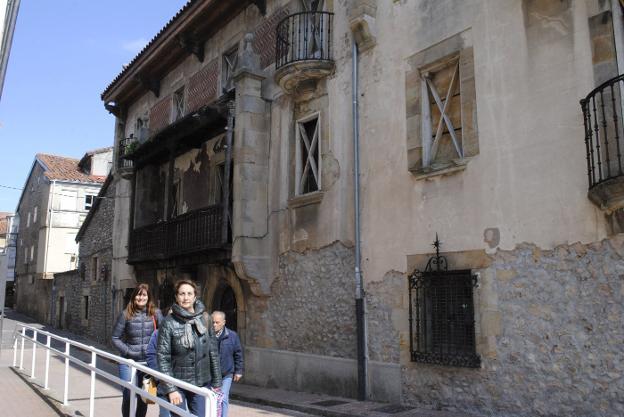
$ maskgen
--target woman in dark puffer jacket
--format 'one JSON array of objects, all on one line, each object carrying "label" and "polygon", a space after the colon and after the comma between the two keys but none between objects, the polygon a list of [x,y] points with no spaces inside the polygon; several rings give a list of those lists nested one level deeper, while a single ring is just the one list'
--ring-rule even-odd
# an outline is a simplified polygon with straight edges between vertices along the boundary
[{"label": "woman in dark puffer jacket", "polygon": [[[162,320],[162,316],[159,310],[155,308],[148,284],[143,283],[136,286],[125,310],[119,316],[112,331],[112,343],[119,351],[122,357],[146,364],[146,352],[149,341],[152,334]],[[130,390],[123,389],[122,416],[129,417],[130,395]],[[119,376],[121,380],[130,381],[131,374],[130,367],[125,364],[119,364]],[[136,417],[146,417],[147,405],[137,397]],[[143,377],[143,372],[137,371],[136,380],[137,385],[141,385]]]},{"label": "woman in dark puffer jacket", "polygon": [[[171,312],[164,320],[159,330],[157,349],[157,361],[161,372],[199,387],[212,387],[213,391],[220,392],[222,381],[218,349],[211,318],[205,311],[204,304],[196,299],[197,287],[193,281],[183,280],[176,283],[175,288],[175,296],[176,302],[173,306]],[[205,397],[177,387],[162,380],[158,387],[159,394],[167,396],[170,402],[183,408],[186,404],[190,412],[199,416],[205,415]]]}]

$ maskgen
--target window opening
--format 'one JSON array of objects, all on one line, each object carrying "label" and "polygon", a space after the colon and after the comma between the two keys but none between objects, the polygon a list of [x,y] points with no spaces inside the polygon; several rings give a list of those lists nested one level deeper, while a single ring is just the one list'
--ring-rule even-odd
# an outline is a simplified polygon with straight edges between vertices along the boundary
[{"label": "window opening", "polygon": [[446,62],[442,67],[421,71],[422,111],[423,167],[427,167],[433,164],[438,158],[447,160],[464,157],[461,140],[461,102],[459,84],[459,57],[455,57],[450,62]]},{"label": "window opening", "polygon": [[235,70],[237,66],[238,56],[238,48],[236,47],[223,55],[223,61],[222,66],[223,70],[222,77],[222,89],[224,93],[226,93],[234,89],[233,76]]},{"label": "window opening", "polygon": [[176,91],[173,95],[173,108],[172,123],[182,118],[184,114],[185,110],[184,97],[184,88],[180,88],[180,89]]},{"label": "window opening", "polygon": [[297,122],[296,159],[296,181],[295,194],[299,195],[321,190],[320,173],[320,147],[319,143],[320,133],[319,115],[315,115],[312,119]]},{"label": "window opening", "polygon": [[477,285],[477,276],[469,270],[448,270],[447,260],[439,252],[441,244],[437,236],[434,245],[437,254],[430,258],[424,271],[414,271],[409,277],[409,312],[411,361],[441,365],[476,368],[480,367],[480,357],[476,354],[473,290]]},{"label": "window opening", "polygon": [[93,195],[85,195],[84,209],[86,210],[90,210],[95,200],[95,196]]}]

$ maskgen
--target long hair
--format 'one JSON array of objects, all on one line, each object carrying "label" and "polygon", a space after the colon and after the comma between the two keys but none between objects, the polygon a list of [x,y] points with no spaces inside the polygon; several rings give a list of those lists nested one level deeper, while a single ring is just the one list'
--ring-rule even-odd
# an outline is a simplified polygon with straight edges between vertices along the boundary
[{"label": "long hair", "polygon": [[145,291],[147,293],[148,299],[146,307],[146,312],[148,316],[154,316],[156,312],[156,308],[153,301],[151,292],[150,292],[148,283],[139,283],[133,291],[130,300],[127,305],[125,311],[125,315],[128,320],[132,318],[136,314],[140,311],[135,304],[135,298],[141,291]]}]

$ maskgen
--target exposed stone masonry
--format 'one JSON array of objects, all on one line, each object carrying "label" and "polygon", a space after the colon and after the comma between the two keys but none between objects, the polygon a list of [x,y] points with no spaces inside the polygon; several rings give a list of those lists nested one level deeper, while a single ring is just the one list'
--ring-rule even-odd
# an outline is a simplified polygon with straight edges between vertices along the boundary
[{"label": "exposed stone masonry", "polygon": [[[492,265],[481,273],[481,277],[492,277],[492,282],[482,283],[496,292],[502,319],[500,335],[496,337],[496,351],[482,358],[482,369],[475,370],[417,364],[410,364],[403,372],[404,399],[411,403],[428,405],[433,408],[461,409],[484,415],[486,409],[498,415],[513,416],[605,416],[624,415],[624,359],[621,354],[624,338],[624,234],[615,238],[588,245],[578,243],[545,251],[526,243],[511,251],[500,251],[494,255]],[[477,298],[485,295],[482,286],[477,291]]]},{"label": "exposed stone masonry", "polygon": [[[277,349],[346,358],[355,358],[355,323],[354,280],[353,276],[354,260],[353,250],[340,243],[336,243],[318,250],[309,250],[304,253],[288,252],[280,256],[279,263],[280,276],[273,283],[270,300],[265,306],[266,310],[263,315],[269,319],[273,326],[262,330],[270,334],[255,333],[259,336],[273,340]],[[259,346],[254,340],[251,345]]]}]

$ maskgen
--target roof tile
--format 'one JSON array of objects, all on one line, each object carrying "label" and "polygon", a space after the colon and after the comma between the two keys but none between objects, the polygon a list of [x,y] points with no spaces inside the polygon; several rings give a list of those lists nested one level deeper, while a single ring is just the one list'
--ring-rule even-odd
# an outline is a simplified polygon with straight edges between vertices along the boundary
[{"label": "roof tile", "polygon": [[87,183],[95,183],[100,184],[104,182],[107,176],[101,176],[89,175],[81,171],[78,165],[79,161],[78,159],[46,154],[37,154],[36,159],[44,165],[45,169],[44,175],[51,180],[60,180]]}]

